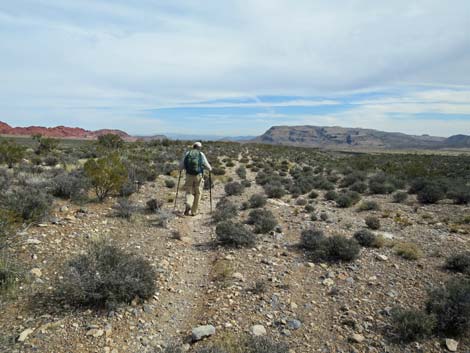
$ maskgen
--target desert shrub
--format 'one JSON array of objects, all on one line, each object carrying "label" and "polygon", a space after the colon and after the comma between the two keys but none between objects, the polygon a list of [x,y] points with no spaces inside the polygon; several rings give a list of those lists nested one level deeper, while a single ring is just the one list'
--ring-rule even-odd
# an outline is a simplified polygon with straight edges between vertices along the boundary
[{"label": "desert shrub", "polygon": [[305,206],[307,204],[307,200],[303,198],[298,198],[295,203],[297,204],[295,205],[301,206]]},{"label": "desert shrub", "polygon": [[155,279],[156,274],[150,263],[143,257],[126,252],[113,245],[103,242],[98,242],[91,245],[87,252],[74,258],[68,262],[60,286],[61,291],[65,298],[73,304],[102,307],[113,306],[120,303],[129,303],[136,297],[147,299],[153,295],[156,289]]},{"label": "desert shrub", "polygon": [[320,260],[333,261],[333,262],[340,261],[352,261],[358,257],[360,250],[360,246],[355,239],[349,239],[343,236],[339,235],[335,235],[331,237],[327,237],[321,241],[317,249],[314,249],[312,253],[314,259]]},{"label": "desert shrub", "polygon": [[236,172],[240,179],[246,179],[247,175],[246,168],[244,166],[240,166],[240,167],[236,169]]},{"label": "desert shrub", "polygon": [[117,153],[114,153],[96,160],[91,159],[86,162],[84,166],[85,172],[91,182],[97,196],[100,201],[102,201],[113,191],[119,191],[128,178],[128,174],[124,165],[121,161]]},{"label": "desert shrub", "polygon": [[309,204],[305,205],[305,211],[309,213],[314,211],[315,210],[315,206],[312,204]]},{"label": "desert shrub", "polygon": [[278,224],[276,218],[270,210],[262,209],[254,209],[249,213],[247,223],[253,225],[254,225],[254,233],[267,233],[274,229],[277,224]]},{"label": "desert shrub", "polygon": [[378,218],[374,216],[369,216],[365,218],[365,222],[367,226],[371,229],[376,230],[380,229],[381,226],[379,218]]},{"label": "desert shrub", "polygon": [[124,140],[118,135],[110,133],[109,133],[98,136],[99,137],[97,141],[98,145],[107,149],[117,149],[123,147],[124,143]]},{"label": "desert shrub", "polygon": [[401,203],[407,200],[408,196],[409,195],[405,192],[401,191],[394,192],[392,196],[393,202],[397,203]]},{"label": "desert shrub", "polygon": [[236,223],[229,221],[223,221],[218,223],[216,227],[216,233],[217,239],[222,245],[232,247],[239,247],[237,246],[245,247],[249,247],[255,245],[255,237],[253,233],[249,230],[241,223]]},{"label": "desert shrub", "polygon": [[394,247],[396,254],[407,260],[415,260],[419,259],[422,255],[422,251],[419,248],[415,243],[407,242],[399,242],[401,243],[397,243]]},{"label": "desert shrub", "polygon": [[275,182],[277,183],[272,182],[274,183],[269,183],[264,185],[264,189],[266,194],[269,198],[282,198],[285,194],[286,193],[285,189],[282,184]]},{"label": "desert shrub", "polygon": [[242,186],[246,188],[250,188],[252,184],[251,181],[247,180],[242,180],[241,182]]},{"label": "desert shrub", "polygon": [[326,192],[324,196],[325,200],[332,201],[337,199],[338,198],[338,194],[337,192],[333,190],[330,190]]},{"label": "desert shrub", "polygon": [[52,203],[52,197],[41,189],[36,188],[29,186],[19,189],[15,189],[4,195],[5,197],[1,200],[3,208],[13,213],[24,221],[33,222],[38,222],[44,219],[49,213]]},{"label": "desert shrub", "polygon": [[329,218],[328,214],[325,212],[321,212],[320,215],[320,219],[323,221],[327,221]]},{"label": "desert shrub", "polygon": [[340,183],[340,186],[343,187],[348,187],[354,184],[364,181],[366,177],[365,173],[361,172],[353,172],[344,176]]},{"label": "desert shrub", "polygon": [[400,308],[394,308],[391,313],[392,324],[395,330],[401,339],[408,342],[425,338],[431,335],[435,329],[437,322],[434,316],[420,310],[412,309],[407,310]]},{"label": "desert shrub", "polygon": [[371,194],[387,194],[391,193],[396,190],[400,186],[402,186],[402,183],[391,176],[388,176],[384,173],[379,173],[369,179],[369,190]]},{"label": "desert shrub", "polygon": [[18,220],[18,215],[14,212],[10,210],[6,209],[1,205],[0,206],[0,250],[2,247],[2,241],[8,237],[13,231],[14,229],[14,225]]},{"label": "desert shrub", "polygon": [[323,231],[312,228],[311,228],[301,232],[301,235],[300,246],[308,250],[313,250],[319,247],[319,245],[325,238]]},{"label": "desert shrub", "polygon": [[315,191],[311,191],[308,196],[309,199],[315,199],[320,195]]},{"label": "desert shrub", "polygon": [[155,212],[161,209],[164,203],[164,202],[160,200],[153,198],[155,199],[151,199],[146,202],[146,206],[147,210],[151,212]]},{"label": "desert shrub", "polygon": [[217,175],[222,176],[220,175],[225,175],[226,171],[225,168],[221,167],[214,167],[211,172],[213,175]]},{"label": "desert shrub", "polygon": [[368,200],[361,202],[361,203],[358,207],[358,211],[365,211],[376,210],[380,210],[380,208],[379,204],[375,201],[369,200]]},{"label": "desert shrub", "polygon": [[168,224],[168,223],[174,216],[172,213],[167,210],[163,209],[160,209],[155,211],[155,218],[153,222],[154,226],[160,227],[167,228]]},{"label": "desert shrub", "polygon": [[116,217],[123,218],[129,220],[132,218],[132,214],[136,211],[136,206],[127,198],[120,198],[114,206],[113,204],[113,209]]},{"label": "desert shrub", "polygon": [[229,167],[234,167],[235,165],[233,161],[230,160],[226,162],[226,166]]},{"label": "desert shrub", "polygon": [[238,214],[238,207],[233,202],[226,198],[223,198],[217,203],[216,208],[212,215],[212,218],[215,223],[228,220],[233,218],[237,216]]},{"label": "desert shrub", "polygon": [[122,197],[128,197],[130,196],[137,191],[138,188],[136,183],[131,180],[128,179],[128,180],[124,182],[121,186],[119,190],[119,195]]},{"label": "desert shrub", "polygon": [[17,263],[13,261],[6,255],[0,254],[0,296],[12,294],[18,285],[24,277],[24,271]]},{"label": "desert shrub", "polygon": [[439,184],[432,182],[427,182],[417,193],[417,198],[420,203],[427,204],[433,204],[437,202],[445,197],[445,193],[443,189]]},{"label": "desert shrub", "polygon": [[358,243],[362,246],[367,247],[380,247],[383,245],[381,239],[376,236],[370,231],[366,229],[365,229],[357,231],[354,235],[354,237]]},{"label": "desert shrub", "polygon": [[[278,343],[267,337],[259,337],[247,336],[242,342],[243,352],[250,353],[289,353],[289,347],[284,343]],[[226,353],[231,353],[230,351]]]},{"label": "desert shrub", "polygon": [[360,247],[357,241],[353,239],[349,239],[343,236],[337,235],[330,237],[325,237],[322,231],[313,229],[302,231],[301,236],[301,246],[309,251],[313,259],[318,260],[333,261],[351,261],[357,258],[360,251]]},{"label": "desert shrub", "polygon": [[261,194],[254,194],[250,197],[249,202],[249,207],[252,208],[259,208],[265,206],[267,202],[267,197]]},{"label": "desert shrub", "polygon": [[464,252],[462,253],[453,255],[446,259],[445,268],[451,271],[456,272],[465,273],[469,274],[470,272],[470,252]]},{"label": "desert shrub", "polygon": [[225,185],[225,193],[229,196],[237,195],[241,195],[244,191],[244,187],[238,182],[231,182]]},{"label": "desert shrub", "polygon": [[3,191],[7,190],[10,186],[12,182],[12,178],[6,169],[0,168],[0,190]]},{"label": "desert shrub", "polygon": [[8,168],[12,168],[15,164],[19,162],[24,158],[26,149],[25,147],[20,145],[13,141],[3,140],[0,143],[0,163],[4,163],[8,165]]},{"label": "desert shrub", "polygon": [[442,333],[459,336],[468,334],[470,327],[470,279],[455,279],[448,282],[442,287],[430,291],[428,300],[426,304],[426,309],[428,313],[434,315],[437,320],[437,330]]},{"label": "desert shrub", "polygon": [[174,180],[170,179],[166,179],[164,182],[166,187],[172,189],[170,188],[174,188],[176,184]]},{"label": "desert shrub", "polygon": [[448,191],[447,196],[454,201],[455,204],[460,204],[462,205],[470,203],[470,187],[464,185],[460,185],[458,186],[454,186],[452,189]]},{"label": "desert shrub", "polygon": [[66,173],[60,174],[53,178],[51,186],[51,191],[54,196],[63,198],[68,199],[76,199],[85,197],[87,192],[90,187],[89,181],[84,174],[82,170],[78,170],[68,174]]},{"label": "desert shrub", "polygon": [[337,207],[346,208],[350,207],[355,204],[359,201],[361,197],[359,193],[352,191],[344,191],[337,195],[337,197],[333,200],[335,200]]}]

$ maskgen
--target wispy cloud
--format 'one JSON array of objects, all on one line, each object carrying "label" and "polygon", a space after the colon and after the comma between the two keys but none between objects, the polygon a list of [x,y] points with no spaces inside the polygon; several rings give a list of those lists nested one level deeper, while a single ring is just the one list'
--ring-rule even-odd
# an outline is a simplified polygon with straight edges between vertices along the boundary
[{"label": "wispy cloud", "polygon": [[[463,0],[455,0],[451,4],[434,0],[379,2],[370,0],[346,2],[338,1],[237,0],[196,2],[188,0],[177,0],[165,3],[146,0],[131,2],[122,0],[105,1],[18,0],[0,3],[0,79],[0,119],[15,125],[69,123],[86,127],[119,127],[134,133],[148,133],[150,129],[190,133],[205,124],[208,133],[217,131],[231,134],[260,133],[272,124],[322,121],[346,125],[354,122],[383,129],[396,128],[406,132],[416,131],[420,120],[422,129],[444,134],[470,132],[470,37],[467,29],[470,18],[470,2]],[[449,125],[448,115],[454,115],[454,125]],[[422,124],[423,115],[430,114],[426,124]],[[143,124],[135,124],[137,116]]]}]

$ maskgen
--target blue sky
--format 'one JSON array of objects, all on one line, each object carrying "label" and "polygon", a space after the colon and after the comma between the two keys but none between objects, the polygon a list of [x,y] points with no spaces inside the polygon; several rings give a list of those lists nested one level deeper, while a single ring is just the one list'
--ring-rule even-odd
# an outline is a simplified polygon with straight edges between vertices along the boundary
[{"label": "blue sky", "polygon": [[334,125],[447,136],[459,133],[470,134],[470,2],[463,0],[448,2],[429,0],[379,2],[371,0],[330,1],[308,0],[238,0],[215,1],[174,0],[170,2],[147,0],[126,1],[80,0],[17,0],[0,2],[0,120],[13,125],[78,126],[90,129],[119,128],[134,134],[148,135],[169,132],[187,134],[258,135],[273,125]]}]

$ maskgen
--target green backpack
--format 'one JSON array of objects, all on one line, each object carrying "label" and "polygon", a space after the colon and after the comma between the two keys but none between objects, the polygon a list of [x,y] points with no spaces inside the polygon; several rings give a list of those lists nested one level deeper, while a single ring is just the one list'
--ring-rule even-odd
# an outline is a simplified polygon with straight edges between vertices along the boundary
[{"label": "green backpack", "polygon": [[193,175],[203,174],[202,160],[202,156],[200,151],[196,150],[190,150],[185,157],[184,162],[185,169],[188,174]]}]

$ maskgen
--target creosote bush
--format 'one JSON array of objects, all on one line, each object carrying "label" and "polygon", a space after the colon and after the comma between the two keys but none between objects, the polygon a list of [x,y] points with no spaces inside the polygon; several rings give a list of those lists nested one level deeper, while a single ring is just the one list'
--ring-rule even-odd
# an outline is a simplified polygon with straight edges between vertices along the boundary
[{"label": "creosote bush", "polygon": [[394,308],[392,311],[392,323],[396,332],[403,341],[410,342],[425,338],[431,335],[435,330],[437,322],[435,317],[417,309],[410,309],[406,310],[401,308]]},{"label": "creosote bush", "polygon": [[437,332],[457,336],[468,335],[470,328],[470,279],[455,279],[448,282],[443,286],[433,290],[429,294],[429,298],[426,304],[426,309],[428,313],[434,315],[437,320]]},{"label": "creosote bush", "polygon": [[70,260],[60,285],[60,289],[65,299],[76,305],[103,307],[112,307],[121,303],[129,303],[136,297],[147,299],[153,295],[156,289],[155,279],[156,273],[148,261],[140,256],[129,253],[120,249],[116,246],[103,242],[92,243],[86,254],[80,255]]},{"label": "creosote bush", "polygon": [[338,198],[338,194],[337,192],[333,190],[330,190],[326,192],[324,196],[325,200],[332,201],[336,200]]},{"label": "creosote bush", "polygon": [[267,202],[267,197],[261,194],[254,194],[250,197],[249,202],[249,207],[252,208],[259,208],[265,206]]},{"label": "creosote bush", "polygon": [[401,203],[407,200],[408,196],[408,193],[402,191],[398,191],[394,193],[393,194],[392,196],[393,202],[397,203]]},{"label": "creosote bush", "polygon": [[164,182],[166,187],[172,189],[170,188],[174,188],[176,184],[174,180],[170,179],[166,179]]},{"label": "creosote bush", "polygon": [[128,173],[118,154],[114,153],[96,160],[90,158],[84,165],[85,172],[91,182],[97,196],[100,201],[102,201],[108,196],[110,192],[118,192],[121,188],[128,178]]},{"label": "creosote bush", "polygon": [[470,274],[470,252],[463,252],[465,253],[456,254],[451,256],[446,260],[445,267],[448,270],[455,272]]},{"label": "creosote bush", "polygon": [[379,248],[383,246],[383,239],[380,237],[375,236],[372,232],[366,229],[364,229],[357,231],[354,235],[354,237],[358,243],[362,246],[367,247],[372,247]]},{"label": "creosote bush", "polygon": [[216,227],[216,233],[217,239],[222,245],[230,247],[249,247],[255,245],[255,235],[241,223],[235,223],[231,221],[223,221],[218,223]]},{"label": "creosote bush", "polygon": [[231,182],[225,185],[225,192],[228,196],[241,195],[244,191],[244,186],[242,185],[238,182]]},{"label": "creosote bush", "polygon": [[282,198],[286,193],[286,191],[284,187],[281,183],[275,182],[271,182],[273,183],[268,183],[264,185],[264,189],[266,194],[269,198]]},{"label": "creosote bush", "polygon": [[254,233],[267,233],[274,229],[278,223],[274,215],[270,210],[262,209],[253,209],[249,214],[247,222],[249,224],[254,225]]},{"label": "creosote bush", "polygon": [[436,203],[445,197],[445,193],[442,186],[434,182],[427,182],[417,193],[417,198],[420,203],[427,204],[432,204]]},{"label": "creosote bush", "polygon": [[365,218],[365,222],[368,227],[373,230],[377,230],[381,227],[379,218],[378,218],[374,216],[369,216]]}]

